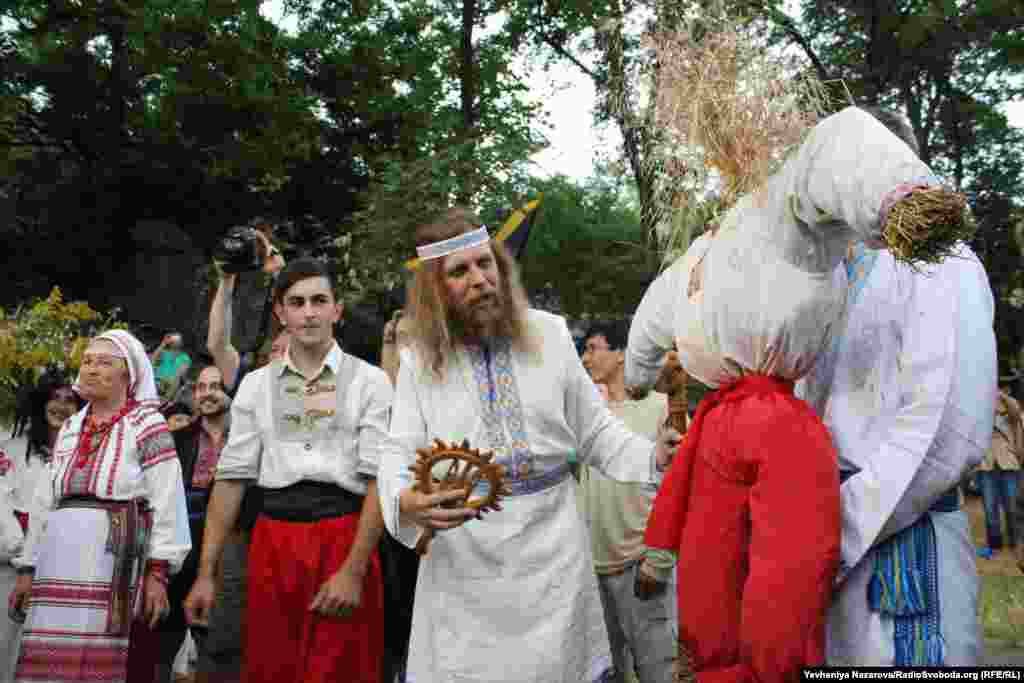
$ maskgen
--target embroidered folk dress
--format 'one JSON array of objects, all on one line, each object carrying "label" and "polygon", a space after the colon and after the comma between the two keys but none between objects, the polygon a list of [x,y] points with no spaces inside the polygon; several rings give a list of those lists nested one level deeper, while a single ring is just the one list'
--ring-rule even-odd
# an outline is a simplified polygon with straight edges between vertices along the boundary
[{"label": "embroidered folk dress", "polygon": [[417,448],[428,448],[435,437],[495,451],[496,461],[504,465],[513,493],[502,502],[502,509],[454,529],[437,532],[419,566],[407,675],[409,683],[578,683],[598,680],[611,668],[610,652],[588,536],[579,513],[567,459],[573,450],[581,461],[620,481],[652,482],[655,477],[652,442],[634,434],[612,416],[580,362],[564,319],[531,309],[528,322],[540,339],[540,355],[510,348],[508,342],[496,342],[492,348],[461,347],[448,358],[443,379],[436,379],[415,346],[403,350],[391,423],[392,445],[381,461],[380,484],[382,509],[388,531],[406,546],[415,547],[422,531],[399,512],[399,493],[413,483],[408,467],[414,462]]},{"label": "embroidered folk dress", "polygon": [[[180,466],[168,428],[154,401],[135,404],[104,436],[90,457],[79,459],[78,448],[88,409],[84,409],[65,422],[55,443],[52,470],[36,487],[25,546],[15,565],[36,568],[15,681],[52,682],[93,680],[125,681],[132,624],[142,607],[140,580],[146,560],[165,560],[174,574],[191,548]],[[142,499],[146,510],[135,516],[129,509]],[[136,536],[120,525],[137,520]],[[90,501],[86,506],[70,501],[76,497]]]},{"label": "embroidered folk dress", "polygon": [[947,666],[977,666],[982,644],[978,616],[979,583],[968,521],[964,510],[934,511],[933,506],[982,460],[992,434],[997,367],[993,322],[993,298],[983,266],[969,248],[918,275],[896,263],[888,252],[867,252],[866,268],[851,268],[851,304],[842,337],[822,356],[799,390],[817,410],[832,433],[846,479],[841,487],[842,525],[839,591],[830,612],[827,628],[827,660],[830,665],[894,665],[897,621],[869,607],[868,589],[878,561],[878,544],[929,515],[934,528],[937,567],[932,568],[939,598],[937,615],[943,653],[941,663]]}]

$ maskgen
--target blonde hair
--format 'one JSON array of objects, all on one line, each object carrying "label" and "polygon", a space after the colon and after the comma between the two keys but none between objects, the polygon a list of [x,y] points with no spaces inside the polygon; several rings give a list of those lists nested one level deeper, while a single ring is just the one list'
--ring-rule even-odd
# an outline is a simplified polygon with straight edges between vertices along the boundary
[{"label": "blonde hair", "polygon": [[[454,335],[450,323],[451,312],[448,304],[444,281],[444,258],[437,258],[422,262],[408,285],[406,311],[410,338],[413,344],[424,357],[437,379],[443,378],[447,358],[461,340]],[[499,272],[502,307],[501,333],[508,336],[518,349],[533,353],[539,352],[539,346],[529,326],[527,312],[529,307],[526,294],[521,282],[517,264],[500,242],[492,239],[490,245]],[[431,222],[419,227],[415,234],[416,245],[421,246],[454,237],[481,227],[483,222],[466,207],[456,206],[444,212]]]}]

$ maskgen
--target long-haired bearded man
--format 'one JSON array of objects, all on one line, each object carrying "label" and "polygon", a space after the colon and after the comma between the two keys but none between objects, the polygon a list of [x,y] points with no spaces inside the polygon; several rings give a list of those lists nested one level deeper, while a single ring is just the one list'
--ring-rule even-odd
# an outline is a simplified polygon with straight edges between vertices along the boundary
[{"label": "long-haired bearded man", "polygon": [[[382,510],[389,533],[413,548],[428,529],[437,533],[419,567],[407,676],[410,682],[453,680],[571,683],[601,680],[611,669],[610,651],[587,534],[577,509],[568,460],[571,453],[616,480],[653,483],[669,460],[679,434],[667,429],[655,442],[634,434],[612,416],[580,361],[564,319],[529,308],[514,261],[470,211],[454,207],[417,231],[419,266],[406,299],[409,345],[402,353],[390,426],[392,441],[381,460],[379,482]],[[473,509],[441,507],[461,492],[428,494],[414,489],[410,468],[418,449],[429,447],[435,437],[495,452],[495,461],[504,466],[509,493],[501,509],[481,519]]]}]

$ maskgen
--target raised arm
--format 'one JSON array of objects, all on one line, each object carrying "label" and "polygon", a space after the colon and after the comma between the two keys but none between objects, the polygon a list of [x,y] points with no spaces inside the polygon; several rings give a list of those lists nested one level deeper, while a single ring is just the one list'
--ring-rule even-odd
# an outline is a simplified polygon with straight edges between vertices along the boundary
[{"label": "raised arm", "polygon": [[231,343],[232,313],[232,300],[237,280],[237,274],[224,274],[221,278],[211,306],[207,344],[207,348],[223,378],[225,387],[235,387],[237,380],[237,375],[240,365],[240,354]]}]

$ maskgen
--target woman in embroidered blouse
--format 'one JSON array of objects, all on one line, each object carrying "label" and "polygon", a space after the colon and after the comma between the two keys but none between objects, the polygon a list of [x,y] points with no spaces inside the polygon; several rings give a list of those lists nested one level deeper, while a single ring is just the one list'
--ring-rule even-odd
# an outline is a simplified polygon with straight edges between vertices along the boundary
[{"label": "woman in embroidered blouse", "polygon": [[75,391],[89,404],[65,423],[54,446],[52,471],[37,488],[24,551],[13,561],[20,571],[11,606],[28,610],[15,681],[153,681],[157,647],[154,625],[169,612],[166,589],[169,575],[178,569],[191,546],[180,466],[167,425],[159,411],[152,367],[140,342],[126,331],[115,330],[97,336],[85,351]]}]

